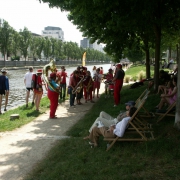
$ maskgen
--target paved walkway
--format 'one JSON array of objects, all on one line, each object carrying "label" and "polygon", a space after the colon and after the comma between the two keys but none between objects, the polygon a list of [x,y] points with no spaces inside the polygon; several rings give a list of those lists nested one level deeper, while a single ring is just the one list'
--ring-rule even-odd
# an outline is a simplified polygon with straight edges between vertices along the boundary
[{"label": "paved walkway", "polygon": [[[69,101],[67,101],[59,106],[56,113],[59,118],[54,120],[49,120],[49,110],[44,114],[40,115],[40,116],[30,123],[24,126],[13,131],[0,133],[0,180],[22,180],[25,175],[30,172],[34,164],[35,164],[39,161],[44,158],[47,152],[55,145],[56,141],[60,139],[67,138],[65,134],[67,130],[77,122],[80,118],[84,116],[87,111],[93,106],[93,103],[87,102],[89,103],[83,103],[83,105],[76,106],[76,108],[69,108]],[[104,86],[101,86],[100,93],[104,92]],[[97,101],[96,97],[94,100]]]}]

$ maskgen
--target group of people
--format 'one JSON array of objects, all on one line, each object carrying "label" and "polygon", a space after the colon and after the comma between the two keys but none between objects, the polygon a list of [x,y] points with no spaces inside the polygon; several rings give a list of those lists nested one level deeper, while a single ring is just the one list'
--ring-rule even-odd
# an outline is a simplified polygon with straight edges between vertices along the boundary
[{"label": "group of people", "polygon": [[36,107],[36,111],[39,111],[40,102],[43,94],[43,85],[48,92],[47,95],[50,101],[50,114],[49,118],[53,119],[57,118],[55,114],[56,110],[58,106],[58,100],[60,96],[60,99],[65,99],[66,91],[66,81],[67,73],[65,72],[66,70],[64,66],[62,66],[61,69],[61,71],[56,70],[56,72],[51,72],[48,78],[48,83],[43,80],[42,75],[43,71],[42,69],[38,69],[35,74],[34,72],[33,74],[33,67],[29,67],[29,72],[26,73],[24,78],[24,82],[26,87],[26,107],[28,107],[28,102],[30,94],[30,91],[33,91],[33,96],[32,105],[35,105]]},{"label": "group of people", "polygon": [[[99,98],[99,91],[103,77],[106,81],[105,86],[105,94],[108,95],[109,84],[111,86],[114,92],[114,108],[120,103],[120,93],[123,83],[123,79],[125,74],[123,70],[121,64],[117,64],[115,69],[109,69],[108,73],[104,74],[103,67],[96,68],[96,66],[93,67],[92,73],[86,68],[88,67],[78,66],[77,68],[69,77],[68,93],[70,96],[70,107],[75,107],[75,104],[80,105],[82,104],[81,99],[84,97],[86,103],[89,101],[94,104],[93,98]],[[57,108],[59,98],[65,101],[66,94],[66,90],[67,86],[66,79],[68,76],[66,70],[64,66],[62,66],[60,71],[57,71],[49,75],[49,83],[45,82],[42,77],[43,70],[38,68],[34,74],[33,67],[29,67],[29,71],[25,74],[24,78],[24,82],[26,89],[26,107],[29,107],[29,102],[30,92],[33,91],[32,106],[36,105],[35,106],[37,111],[39,111],[40,102],[43,94],[43,89],[46,89],[48,92],[48,97],[50,100],[50,118],[55,118],[55,112]],[[4,111],[6,111],[6,107],[8,102],[9,87],[9,83],[8,78],[6,75],[7,71],[5,70],[1,70],[2,74],[0,77],[0,83],[6,84],[0,87],[0,109],[2,102],[2,95],[5,95],[6,98]],[[51,91],[54,91],[55,93],[53,96]],[[75,103],[76,99],[76,104]]]}]

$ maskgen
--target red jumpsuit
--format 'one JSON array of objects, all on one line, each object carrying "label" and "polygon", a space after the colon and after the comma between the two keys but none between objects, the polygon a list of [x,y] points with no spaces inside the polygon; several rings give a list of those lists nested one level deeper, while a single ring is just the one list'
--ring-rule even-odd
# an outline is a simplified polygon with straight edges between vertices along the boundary
[{"label": "red jumpsuit", "polygon": [[122,69],[120,69],[116,72],[115,79],[116,77],[114,88],[114,101],[115,105],[118,105],[120,102],[120,92],[123,85],[123,81],[125,73],[124,72]]}]

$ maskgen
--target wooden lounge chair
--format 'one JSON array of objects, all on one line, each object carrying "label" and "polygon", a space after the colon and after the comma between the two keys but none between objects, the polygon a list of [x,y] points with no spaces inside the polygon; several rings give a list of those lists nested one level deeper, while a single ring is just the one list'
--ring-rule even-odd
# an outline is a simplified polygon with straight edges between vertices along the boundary
[{"label": "wooden lounge chair", "polygon": [[159,116],[159,117],[157,121],[158,122],[162,120],[165,116],[171,116],[175,117],[175,112],[174,114],[176,103],[175,101],[174,103],[170,105],[164,113],[156,113],[154,114]]},{"label": "wooden lounge chair", "polygon": [[[109,142],[110,144],[107,149],[106,151],[107,151],[118,141],[146,141],[150,139],[154,139],[153,132],[153,130],[151,126],[147,126],[149,125],[143,123],[136,117],[138,113],[143,106],[146,100],[147,99],[142,99],[141,102],[136,111],[133,115],[129,121],[128,125],[129,125],[125,132],[123,137],[118,137],[118,136],[114,138],[104,138],[104,140]],[[127,136],[132,134],[134,135],[131,137]],[[148,133],[148,137],[147,135]]]}]

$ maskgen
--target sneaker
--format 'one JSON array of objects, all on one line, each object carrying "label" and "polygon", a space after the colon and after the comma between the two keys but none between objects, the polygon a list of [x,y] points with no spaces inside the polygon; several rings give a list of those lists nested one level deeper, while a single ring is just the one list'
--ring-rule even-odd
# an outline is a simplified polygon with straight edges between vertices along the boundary
[{"label": "sneaker", "polygon": [[34,106],[34,102],[32,102],[32,106]]},{"label": "sneaker", "polygon": [[118,106],[116,105],[112,106],[114,107]]},{"label": "sneaker", "polygon": [[5,111],[7,111],[6,107],[4,110]]}]

